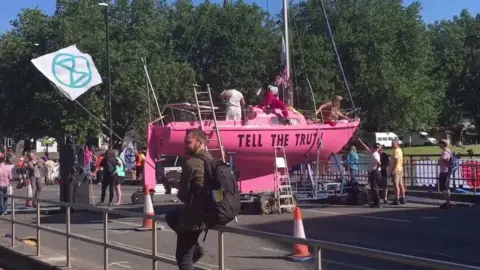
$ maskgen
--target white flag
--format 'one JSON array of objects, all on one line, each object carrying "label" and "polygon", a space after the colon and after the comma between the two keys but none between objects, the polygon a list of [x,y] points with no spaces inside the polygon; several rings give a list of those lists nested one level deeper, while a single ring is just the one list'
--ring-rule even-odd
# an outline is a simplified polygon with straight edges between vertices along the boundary
[{"label": "white flag", "polygon": [[120,155],[120,159],[122,160],[125,165],[125,167],[127,170],[131,170],[134,166],[135,168],[135,159],[134,148],[132,142],[130,142]]},{"label": "white flag", "polygon": [[97,70],[91,57],[89,54],[85,54],[78,50],[75,44],[71,46],[57,51],[31,60],[35,67],[47,77],[51,81],[72,101],[87,91],[92,87],[102,83],[101,77]]}]

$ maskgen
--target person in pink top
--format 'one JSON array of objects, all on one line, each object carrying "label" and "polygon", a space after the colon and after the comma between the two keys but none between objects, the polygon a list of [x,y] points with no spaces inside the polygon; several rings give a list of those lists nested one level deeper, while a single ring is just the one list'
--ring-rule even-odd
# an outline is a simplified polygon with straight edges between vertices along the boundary
[{"label": "person in pink top", "polygon": [[0,213],[1,215],[5,215],[7,211],[6,207],[7,197],[1,196],[7,194],[8,187],[10,184],[11,179],[12,181],[12,171],[11,173],[12,168],[11,167],[6,165],[5,162],[5,157],[1,152],[0,155]]},{"label": "person in pink top", "polygon": [[450,207],[450,195],[449,184],[451,172],[450,165],[450,161],[452,153],[448,148],[448,142],[443,139],[439,141],[439,145],[441,152],[439,160],[438,160],[440,172],[439,173],[439,187],[440,191],[444,193],[445,203],[441,205],[441,209],[442,208],[446,209]]},{"label": "person in pink top", "polygon": [[92,172],[91,171],[92,155],[92,150],[91,152],[87,145],[85,145],[84,148],[84,170],[88,173]]}]

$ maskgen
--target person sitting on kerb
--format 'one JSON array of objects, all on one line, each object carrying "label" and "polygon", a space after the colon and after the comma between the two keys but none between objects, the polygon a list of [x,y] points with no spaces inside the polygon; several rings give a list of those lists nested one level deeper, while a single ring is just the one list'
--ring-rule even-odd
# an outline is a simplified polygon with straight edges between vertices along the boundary
[{"label": "person sitting on kerb", "polygon": [[323,104],[317,109],[316,114],[316,115],[321,114],[321,119],[322,119],[324,123],[333,122],[335,122],[342,119],[351,121],[350,120],[350,119],[341,112],[340,105],[343,98],[341,96],[337,95],[336,95],[329,101]]}]

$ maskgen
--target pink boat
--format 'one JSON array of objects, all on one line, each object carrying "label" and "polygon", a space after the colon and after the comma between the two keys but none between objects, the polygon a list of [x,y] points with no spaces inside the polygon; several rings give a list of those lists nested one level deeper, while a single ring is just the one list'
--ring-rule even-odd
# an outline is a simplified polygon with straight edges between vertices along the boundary
[{"label": "pink boat", "polygon": [[[252,108],[245,116],[246,121],[228,121],[202,120],[203,112],[215,114],[218,109],[212,103],[212,96],[208,85],[209,106],[203,106],[205,101],[199,102],[196,89],[194,85],[196,104],[184,103],[168,105],[171,109],[186,112],[194,116],[191,121],[174,121],[165,125],[158,125],[148,124],[148,146],[145,170],[145,182],[150,186],[155,185],[155,168],[152,158],[160,154],[179,156],[184,156],[184,147],[183,143],[186,131],[193,128],[202,128],[211,140],[208,147],[212,149],[218,148],[217,128],[225,153],[232,153],[234,166],[241,172],[238,180],[243,202],[252,201],[259,202],[264,213],[269,213],[269,209],[264,209],[264,203],[271,204],[270,194],[275,188],[274,170],[275,148],[279,146],[284,148],[288,166],[310,163],[318,158],[325,160],[333,153],[339,152],[351,138],[359,124],[359,120],[349,121],[341,121],[330,124],[316,123],[307,120],[304,116],[292,109],[288,111],[289,124],[286,125],[280,110],[268,114],[259,108]],[[285,100],[291,105],[293,98],[293,87],[287,87],[290,83],[290,71],[288,25],[288,8],[287,1],[283,0],[283,12],[285,28],[285,36],[282,43],[282,69],[281,76],[277,76],[276,85],[283,85],[287,93]],[[340,58],[337,50],[335,50],[346,88],[352,99],[346,78],[341,67]],[[322,148],[318,151],[318,146],[321,141]],[[330,27],[329,36],[333,40]],[[312,89],[312,99],[316,98]]]},{"label": "pink boat", "polygon": [[[293,110],[289,110],[290,125],[283,124],[280,110],[268,114],[258,108],[254,108],[249,121],[217,121],[222,143],[226,153],[233,153],[235,166],[240,170],[239,186],[242,193],[256,193],[273,190],[274,184],[273,175],[274,147],[279,146],[284,147],[289,165],[304,164],[316,160],[318,142],[322,143],[320,154],[320,159],[327,160],[331,153],[336,153],[342,149],[352,136],[359,124],[359,120],[340,122],[333,124],[308,123],[304,116]],[[187,129],[200,128],[199,120],[184,122],[172,122],[164,126],[152,124],[148,125],[148,147],[145,174],[147,184],[155,181],[155,173],[152,158],[159,154],[164,154],[174,156],[184,156],[184,137]],[[209,148],[219,148],[213,120],[204,120],[203,127],[208,136],[212,141],[208,144]],[[193,111],[196,106],[188,103],[167,105],[173,109],[179,109],[185,111],[188,107]]]}]

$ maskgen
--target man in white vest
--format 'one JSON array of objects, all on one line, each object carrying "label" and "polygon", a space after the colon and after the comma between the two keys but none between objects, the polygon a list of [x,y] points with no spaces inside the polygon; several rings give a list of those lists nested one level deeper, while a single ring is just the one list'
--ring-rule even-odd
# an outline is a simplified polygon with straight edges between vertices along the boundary
[{"label": "man in white vest", "polygon": [[245,105],[243,94],[239,91],[235,89],[228,89],[230,90],[225,90],[220,94],[220,98],[224,99],[227,101],[226,108],[226,120],[241,120],[242,118],[242,110]]}]

